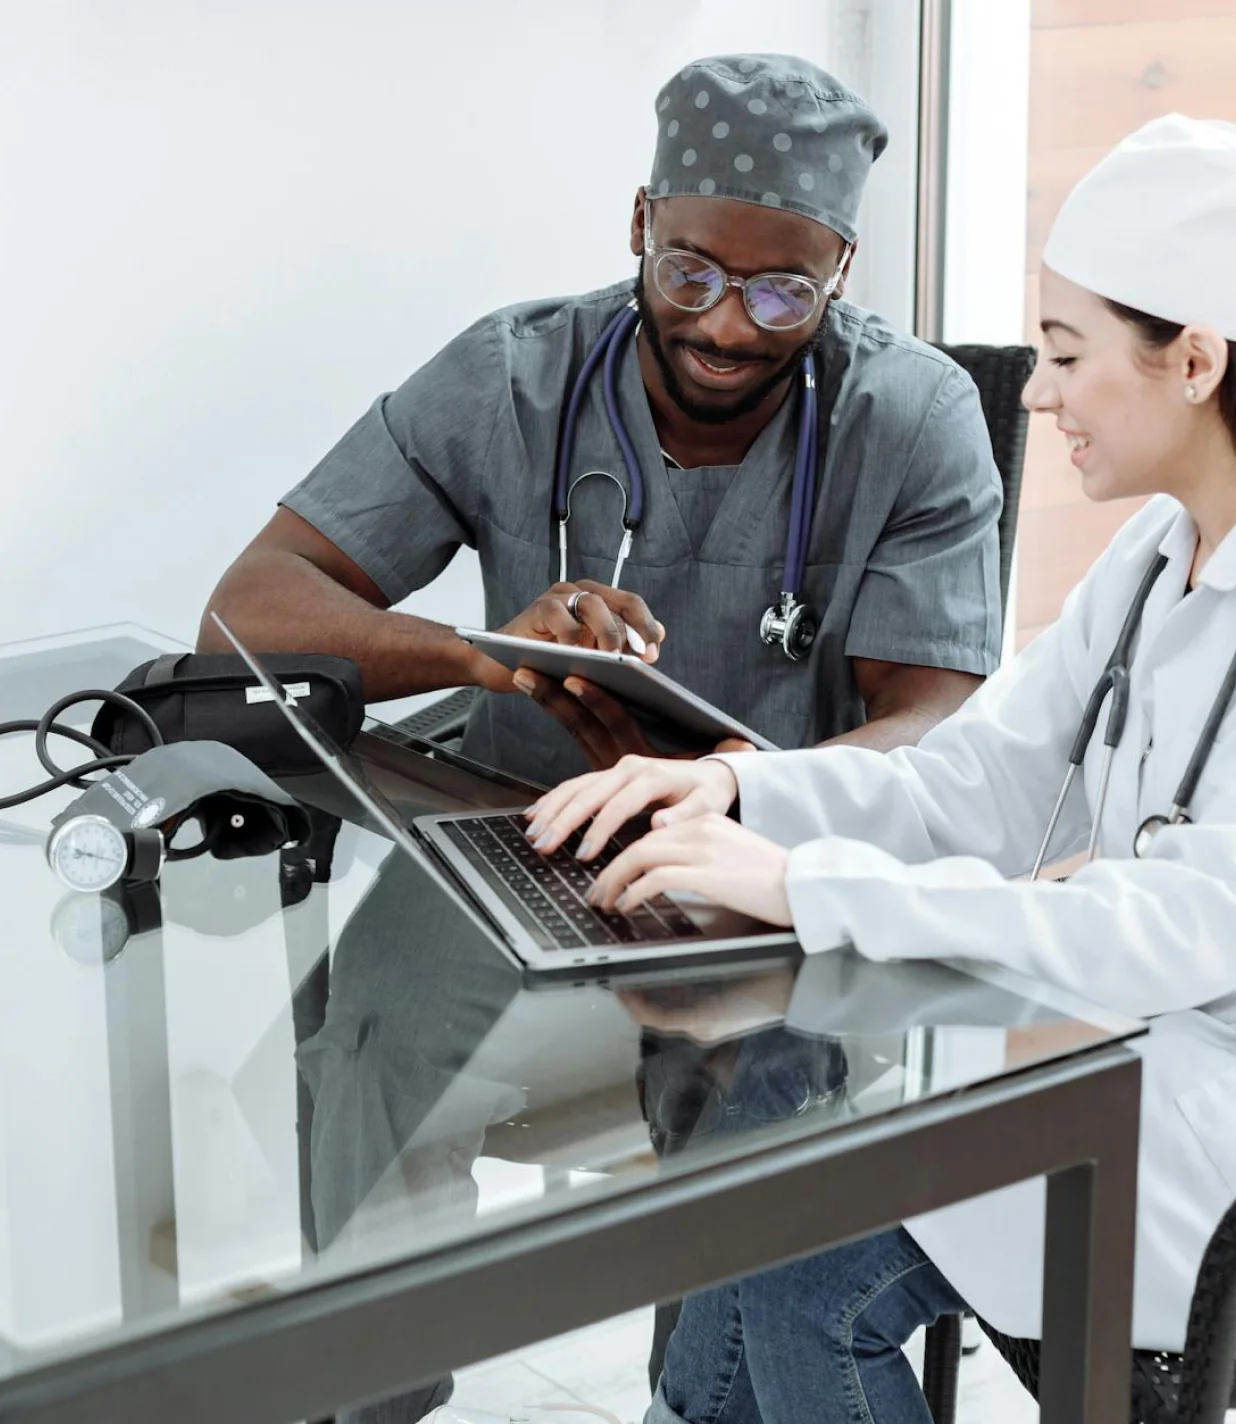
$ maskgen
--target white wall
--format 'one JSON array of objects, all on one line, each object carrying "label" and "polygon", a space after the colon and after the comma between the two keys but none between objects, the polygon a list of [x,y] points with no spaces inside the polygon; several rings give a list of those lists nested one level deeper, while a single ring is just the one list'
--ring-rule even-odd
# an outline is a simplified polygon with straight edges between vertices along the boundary
[{"label": "white wall", "polygon": [[1030,0],[953,0],[944,311],[944,337],[949,342],[1019,343],[1023,340],[1027,194],[1029,74],[1031,23]]},{"label": "white wall", "polygon": [[[606,284],[632,269],[626,238],[633,193],[649,169],[656,89],[685,59],[723,50],[796,50],[861,85],[895,133],[872,184],[867,265],[852,292],[908,320],[912,244],[915,0],[456,0],[451,4],[389,0],[3,0],[0,20],[0,642],[128,618],[188,640],[216,577],[291,486],[380,392],[396,384],[474,316],[509,300]],[[475,620],[480,613],[474,563],[464,557],[410,606],[431,616]]]},{"label": "white wall", "polygon": [[[953,0],[944,308],[945,341],[1020,344],[1024,338],[1031,0]],[[1004,660],[1014,657],[1016,633],[1017,552],[1016,547],[1005,618]]]}]

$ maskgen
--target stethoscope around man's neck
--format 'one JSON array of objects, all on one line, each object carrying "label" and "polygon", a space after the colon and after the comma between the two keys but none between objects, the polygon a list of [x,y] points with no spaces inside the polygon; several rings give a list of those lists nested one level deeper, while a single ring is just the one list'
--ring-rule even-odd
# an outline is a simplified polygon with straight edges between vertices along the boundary
[{"label": "stethoscope around man's neck", "polygon": [[[575,382],[564,419],[555,474],[554,509],[558,532],[560,582],[567,582],[567,532],[573,492],[581,481],[600,474],[618,484],[623,493],[622,536],[610,584],[616,588],[644,516],[645,482],[639,460],[622,417],[617,396],[618,361],[628,338],[638,325],[638,313],[633,299],[610,320],[587,358]],[[809,605],[799,602],[814,512],[818,439],[815,363],[809,352],[801,362],[802,389],[783,580],[778,600],[763,613],[758,634],[767,646],[779,646],[792,661],[806,657],[819,629],[819,616]],[[569,475],[581,402],[598,365],[602,365],[603,394],[607,417],[620,450],[629,481],[626,488],[608,471],[588,470],[571,481]]]},{"label": "stethoscope around man's neck", "polygon": [[[1112,762],[1123,735],[1128,712],[1132,650],[1149,596],[1169,559],[1160,552],[1148,568],[1134,596],[1114,648],[1089,698],[1069,758],[1069,765],[1034,864],[1031,881],[1039,877],[1068,794],[1092,740],[1103,704],[1110,693],[1111,702],[1104,734],[1104,749],[1087,853],[1087,863],[1097,854],[1101,823],[1107,799]],[[1222,723],[1236,693],[1236,655],[1229,666],[1175,794],[1168,815],[1155,814],[1144,818],[1133,837],[1133,856],[1140,858],[1148,854],[1156,834],[1165,827],[1190,824],[1189,810],[1200,778],[1211,754]]]}]

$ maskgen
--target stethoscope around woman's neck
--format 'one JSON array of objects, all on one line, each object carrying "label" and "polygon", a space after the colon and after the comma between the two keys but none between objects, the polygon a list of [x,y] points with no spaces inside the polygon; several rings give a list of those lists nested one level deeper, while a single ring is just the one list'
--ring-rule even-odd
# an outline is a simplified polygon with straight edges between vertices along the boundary
[{"label": "stethoscope around woman's neck", "polygon": [[[618,361],[628,338],[638,325],[638,313],[633,299],[610,320],[587,358],[575,382],[564,419],[555,474],[554,511],[558,529],[559,581],[567,582],[567,533],[573,492],[582,481],[596,474],[613,480],[623,492],[622,536],[610,584],[616,588],[644,516],[645,482],[639,460],[619,409],[617,390]],[[783,580],[778,600],[762,614],[759,631],[762,643],[781,647],[789,659],[798,661],[809,652],[819,628],[819,616],[809,605],[799,602],[815,504],[818,435],[815,363],[809,352],[801,359],[802,389]],[[571,481],[569,477],[581,402],[598,365],[602,366],[603,395],[607,416],[620,450],[629,481],[626,488],[608,471],[588,470]]]},{"label": "stethoscope around woman's neck", "polygon": [[[1134,596],[1114,648],[1089,699],[1069,757],[1069,765],[1034,864],[1030,880],[1038,879],[1071,787],[1095,733],[1100,711],[1110,693],[1111,701],[1106,724],[1098,790],[1087,852],[1087,863],[1097,854],[1101,823],[1107,799],[1112,762],[1123,735],[1128,712],[1132,650],[1151,591],[1169,560],[1160,552],[1148,568]],[[1154,814],[1143,819],[1133,838],[1133,855],[1139,859],[1149,853],[1154,838],[1163,827],[1190,824],[1189,811],[1197,785],[1215,744],[1221,724],[1236,694],[1236,655],[1229,666],[1175,794],[1168,815]]]}]

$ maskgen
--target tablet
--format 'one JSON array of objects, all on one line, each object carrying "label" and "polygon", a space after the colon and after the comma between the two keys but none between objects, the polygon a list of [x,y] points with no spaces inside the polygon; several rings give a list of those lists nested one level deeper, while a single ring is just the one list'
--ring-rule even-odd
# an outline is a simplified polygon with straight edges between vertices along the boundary
[{"label": "tablet", "polygon": [[710,748],[725,737],[743,738],[762,750],[778,750],[773,743],[631,654],[602,651],[466,628],[456,628],[457,635],[512,671],[525,667],[561,681],[572,675],[588,681],[612,695],[640,722],[652,742],[664,750],[695,750]]}]

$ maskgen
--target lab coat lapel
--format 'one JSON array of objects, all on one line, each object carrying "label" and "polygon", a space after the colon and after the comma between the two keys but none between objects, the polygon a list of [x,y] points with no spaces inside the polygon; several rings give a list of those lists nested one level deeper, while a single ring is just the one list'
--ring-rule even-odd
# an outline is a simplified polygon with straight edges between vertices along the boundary
[{"label": "lab coat lapel", "polygon": [[[1196,546],[1196,528],[1183,510],[1159,547],[1169,560],[1160,581],[1165,587],[1156,590],[1155,607],[1147,609],[1147,635],[1137,654],[1143,664],[1139,701],[1143,722],[1139,754],[1143,756],[1136,820],[1152,814],[1167,815],[1236,646],[1236,615],[1230,590],[1236,582],[1236,540],[1229,536],[1208,562],[1193,592],[1185,594]],[[1148,708],[1155,708],[1151,726]]]},{"label": "lab coat lapel", "polygon": [[[1156,551],[1169,559],[1148,596],[1130,659],[1129,709],[1124,732],[1112,760],[1112,771],[1102,818],[1098,853],[1120,857],[1131,853],[1132,830],[1144,818],[1143,803],[1151,803],[1155,812],[1163,809],[1158,799],[1161,758],[1154,755],[1153,744],[1157,737],[1164,745],[1175,746],[1174,733],[1166,730],[1160,668],[1169,666],[1183,632],[1174,626],[1191,563],[1195,537],[1188,516],[1181,509]],[[1098,680],[1146,567],[1143,563],[1126,569],[1120,582],[1128,587],[1124,596],[1114,590],[1111,626],[1092,650],[1094,680]],[[1110,696],[1100,716],[1086,756],[1086,790],[1092,813],[1097,806],[1104,752],[1103,740],[1112,706]]]},{"label": "lab coat lapel", "polygon": [[1199,586],[1209,588],[1221,593],[1229,593],[1236,590],[1236,530],[1232,530],[1226,537],[1203,568],[1198,580]]}]

